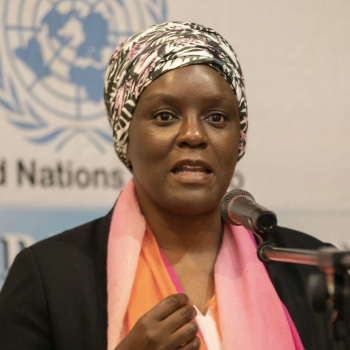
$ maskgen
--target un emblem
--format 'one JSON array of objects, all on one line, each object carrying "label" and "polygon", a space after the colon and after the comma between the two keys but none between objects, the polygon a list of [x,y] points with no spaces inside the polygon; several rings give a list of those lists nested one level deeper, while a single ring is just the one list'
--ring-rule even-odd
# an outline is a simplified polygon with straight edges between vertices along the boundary
[{"label": "un emblem", "polygon": [[166,0],[3,0],[2,0],[0,54],[0,113],[5,114],[12,125],[23,132],[25,139],[36,144],[52,143],[56,150],[60,150],[78,135],[83,135],[102,152],[111,141],[110,132],[103,129],[97,119],[106,116],[103,101],[103,88],[104,74],[110,55],[119,43],[136,32],[150,25],[166,21],[167,9]]}]

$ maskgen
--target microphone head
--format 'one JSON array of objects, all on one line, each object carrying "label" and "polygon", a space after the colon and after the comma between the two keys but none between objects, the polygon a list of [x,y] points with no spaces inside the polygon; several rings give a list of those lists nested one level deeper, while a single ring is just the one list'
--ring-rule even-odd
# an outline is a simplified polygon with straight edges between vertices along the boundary
[{"label": "microphone head", "polygon": [[230,218],[229,214],[229,210],[228,206],[232,199],[238,196],[246,196],[250,198],[254,201],[255,201],[254,197],[248,192],[241,189],[234,189],[224,194],[226,195],[222,198],[220,206],[221,206],[221,215],[224,221],[229,224],[232,225],[240,226],[242,225],[235,222]]},{"label": "microphone head", "polygon": [[274,232],[275,229],[277,225],[277,218],[275,213],[271,211],[266,211],[262,213],[261,213],[256,220],[255,227],[260,233],[263,233],[268,234]]}]

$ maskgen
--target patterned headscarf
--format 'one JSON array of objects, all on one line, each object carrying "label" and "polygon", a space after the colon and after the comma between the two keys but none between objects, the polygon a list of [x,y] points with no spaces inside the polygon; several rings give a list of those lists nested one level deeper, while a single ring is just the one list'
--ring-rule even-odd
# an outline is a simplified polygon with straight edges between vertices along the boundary
[{"label": "patterned headscarf", "polygon": [[241,133],[238,154],[238,160],[245,154],[246,134],[248,126],[247,117],[247,106],[243,74],[236,55],[231,46],[221,35],[211,29],[194,23],[184,22],[169,22],[152,26],[132,36],[117,47],[110,60],[106,74],[104,96],[109,121],[113,129],[114,146],[117,154],[126,166],[129,127],[138,99],[145,88],[152,82],[160,76],[171,70],[181,67],[197,64],[206,64],[220,73],[232,87],[238,101]]}]

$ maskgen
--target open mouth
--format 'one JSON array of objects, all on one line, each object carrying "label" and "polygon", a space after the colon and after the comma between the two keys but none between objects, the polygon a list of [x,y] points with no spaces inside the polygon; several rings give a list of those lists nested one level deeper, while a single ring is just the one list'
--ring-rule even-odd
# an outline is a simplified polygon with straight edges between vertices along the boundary
[{"label": "open mouth", "polygon": [[188,160],[182,160],[176,163],[172,169],[171,170],[172,174],[185,175],[201,175],[212,174],[213,172],[212,167],[207,163],[203,161],[199,160],[192,160],[186,159]]},{"label": "open mouth", "polygon": [[173,173],[178,174],[204,174],[202,173],[208,174],[212,173],[212,171],[201,166],[182,165],[182,166],[176,168],[172,170]]}]

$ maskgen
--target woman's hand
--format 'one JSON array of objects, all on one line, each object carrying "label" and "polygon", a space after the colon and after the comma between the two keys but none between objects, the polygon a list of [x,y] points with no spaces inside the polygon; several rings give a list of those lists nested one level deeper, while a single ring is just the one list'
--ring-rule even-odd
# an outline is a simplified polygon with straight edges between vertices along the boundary
[{"label": "woman's hand", "polygon": [[137,321],[135,325],[129,333],[114,350],[174,350],[180,348],[184,350],[198,350],[200,347],[200,341],[197,335],[199,330],[197,324],[193,320],[197,313],[195,309],[192,305],[188,305],[188,297],[184,294],[179,293],[167,297],[160,302]]}]

